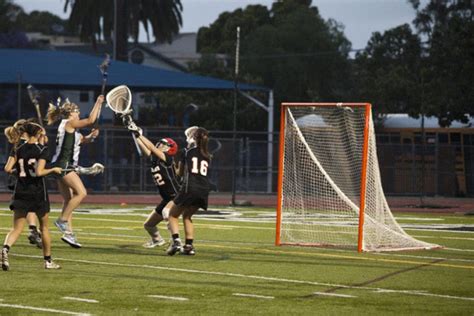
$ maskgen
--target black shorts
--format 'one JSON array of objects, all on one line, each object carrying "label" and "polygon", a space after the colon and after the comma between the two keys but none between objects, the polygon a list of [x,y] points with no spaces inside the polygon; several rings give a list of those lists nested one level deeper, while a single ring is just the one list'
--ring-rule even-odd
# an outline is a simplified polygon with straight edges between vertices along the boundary
[{"label": "black shorts", "polygon": [[201,209],[207,210],[208,204],[208,192],[188,192],[180,191],[174,200],[174,202],[177,206],[184,207],[192,207],[203,208]]},{"label": "black shorts", "polygon": [[173,198],[163,198],[160,204],[157,205],[155,209],[155,212],[162,216],[163,216],[162,212],[165,207],[172,199]]},{"label": "black shorts", "polygon": [[45,214],[50,212],[50,205],[49,200],[25,200],[13,199],[10,204],[10,209],[15,212],[19,212],[25,216],[30,212],[36,213],[38,217],[42,218]]}]

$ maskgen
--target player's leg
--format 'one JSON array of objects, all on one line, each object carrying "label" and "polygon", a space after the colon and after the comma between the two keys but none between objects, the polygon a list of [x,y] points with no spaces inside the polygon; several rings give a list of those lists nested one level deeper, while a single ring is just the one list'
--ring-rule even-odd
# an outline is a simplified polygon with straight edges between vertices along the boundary
[{"label": "player's leg", "polygon": [[10,249],[16,241],[23,230],[24,226],[26,222],[26,212],[19,211],[15,211],[13,218],[13,226],[11,230],[7,235],[4,242],[2,250],[2,256],[1,260],[2,264],[2,269],[5,271],[9,270],[9,265],[8,254]]},{"label": "player's leg", "polygon": [[192,220],[192,216],[197,212],[198,208],[198,207],[193,206],[188,208],[183,212],[183,222],[185,233],[185,244],[183,248],[182,254],[189,255],[195,255],[195,249],[193,245],[194,237],[194,226]]},{"label": "player's leg", "polygon": [[180,216],[182,212],[182,208],[177,205],[172,201],[170,207],[171,205],[168,222],[169,220],[169,228],[172,235],[172,242],[167,250],[167,254],[169,255],[173,255],[175,254],[182,249],[182,243],[179,237],[179,216]]},{"label": "player's leg", "polygon": [[59,269],[60,267],[59,265],[52,261],[51,254],[51,239],[48,225],[49,213],[45,213],[44,215],[38,217],[40,224],[40,229],[42,234],[43,246],[43,252],[45,264],[45,269]]},{"label": "player's leg", "polygon": [[66,207],[68,206],[69,202],[73,196],[72,190],[62,179],[58,179],[57,183],[58,185],[58,189],[63,199],[63,203],[62,210],[60,216],[55,222],[55,224],[63,234],[67,231],[70,231],[69,226],[67,220],[63,215],[65,212]]},{"label": "player's leg", "polygon": [[30,243],[35,245],[39,248],[41,249],[42,247],[42,242],[41,235],[37,228],[37,217],[35,213],[31,212],[26,216],[27,223],[29,227],[28,239]]},{"label": "player's leg", "polygon": [[[62,223],[66,222],[68,230],[65,231],[61,239],[62,240],[67,243],[71,246],[75,248],[82,248],[81,244],[77,240],[75,234],[73,233],[72,224],[73,211],[78,207],[83,199],[87,196],[87,192],[79,176],[74,172],[70,172],[62,178],[62,182],[68,187],[72,190],[72,196],[71,198],[63,210],[61,217]],[[59,224],[54,223],[59,227]]]},{"label": "player's leg", "polygon": [[82,181],[76,172],[71,172],[67,174],[62,178],[63,183],[72,190],[72,196],[63,210],[61,217],[62,220],[68,221],[70,231],[72,231],[72,219],[73,211],[79,206],[83,199],[87,196],[87,192]]},{"label": "player's leg", "polygon": [[151,239],[142,246],[148,248],[153,248],[157,246],[161,246],[165,244],[165,240],[161,236],[159,232],[157,227],[158,223],[163,220],[161,213],[163,209],[163,200],[156,208],[156,209],[151,212],[147,219],[144,223],[144,228],[148,233],[150,235]]}]

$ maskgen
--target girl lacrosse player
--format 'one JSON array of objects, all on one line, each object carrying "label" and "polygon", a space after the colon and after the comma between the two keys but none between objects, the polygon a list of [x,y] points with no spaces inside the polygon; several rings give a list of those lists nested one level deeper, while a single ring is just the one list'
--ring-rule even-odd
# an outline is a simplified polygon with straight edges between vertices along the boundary
[{"label": "girl lacrosse player", "polygon": [[170,138],[163,138],[155,145],[144,136],[136,133],[138,143],[141,148],[143,153],[151,158],[151,173],[155,183],[158,188],[162,200],[160,204],[156,206],[155,210],[151,212],[144,224],[145,229],[152,238],[142,246],[146,248],[151,248],[164,245],[165,241],[161,236],[158,230],[157,225],[162,221],[168,219],[169,209],[170,205],[168,205],[176,195],[180,187],[176,177],[175,168],[173,157],[178,151],[178,145]]},{"label": "girl lacrosse player", "polygon": [[[77,129],[91,126],[97,118],[99,110],[105,98],[100,94],[88,118],[80,119],[80,111],[77,105],[66,100],[65,104],[56,107],[51,104],[47,114],[48,125],[52,124],[62,117],[63,118],[58,128],[56,144],[56,152],[52,159],[52,165],[66,169],[77,165],[80,151],[80,145],[92,142],[99,133],[98,129],[93,129],[89,135],[85,136],[78,132]],[[54,223],[63,234],[62,240],[75,248],[81,248],[72,229],[72,214],[86,196],[87,192],[78,174],[74,171],[62,172],[58,182],[58,188],[64,200],[62,211],[60,216]]]},{"label": "girl lacrosse player", "polygon": [[[21,143],[25,143],[28,139],[28,135],[25,133],[23,128],[25,124],[37,121],[33,118],[28,119],[21,119],[17,121],[11,126],[6,128],[4,132],[7,138],[8,142],[14,145],[17,140]],[[42,241],[41,234],[37,228],[37,222],[38,220],[36,214],[33,212],[29,212],[26,217],[29,228],[29,232],[27,237],[31,245],[35,245],[41,249],[42,247]],[[16,175],[10,175],[12,181],[12,191],[17,179]],[[45,136],[40,139],[41,146],[47,143],[47,137]],[[11,152],[11,156],[14,156],[13,147]]]},{"label": "girl lacrosse player", "polygon": [[[210,185],[207,176],[211,158],[208,149],[208,144],[209,138],[207,130],[201,127],[192,127],[185,132],[187,138],[188,146],[179,164],[178,174],[184,175],[181,189],[176,197],[172,202],[169,217],[169,223],[173,241],[167,250],[167,255],[175,255],[178,251],[185,255],[195,255],[195,250],[193,245],[194,235],[194,228],[192,220],[192,216],[200,208],[207,210],[208,202],[208,196],[210,189]],[[178,217],[183,214],[183,221],[185,233],[185,243],[184,248],[179,237],[179,222]]]},{"label": "girl lacrosse player", "polygon": [[6,237],[3,245],[1,261],[3,270],[6,271],[10,268],[8,257],[9,250],[16,241],[23,229],[28,212],[35,212],[39,219],[42,236],[44,260],[44,265],[45,269],[58,269],[61,267],[52,261],[51,256],[51,241],[48,226],[48,215],[50,210],[50,206],[47,191],[43,177],[49,174],[54,173],[60,174],[62,170],[58,167],[50,169],[45,169],[45,165],[48,158],[48,154],[47,147],[40,144],[40,139],[45,137],[45,131],[40,125],[33,123],[27,123],[22,127],[28,138],[25,142],[20,142],[20,135],[16,138],[12,139],[14,143],[13,155],[10,155],[5,166],[5,172],[10,173],[16,170],[18,177],[15,187],[10,208],[14,213],[13,227]]}]

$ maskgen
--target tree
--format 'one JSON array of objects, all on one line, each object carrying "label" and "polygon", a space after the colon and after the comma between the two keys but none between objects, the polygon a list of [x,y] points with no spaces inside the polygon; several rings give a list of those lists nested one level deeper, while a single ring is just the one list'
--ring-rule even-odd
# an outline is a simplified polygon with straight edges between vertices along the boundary
[{"label": "tree", "polygon": [[474,115],[474,88],[472,84],[474,77],[474,22],[472,1],[446,0],[442,1],[430,0],[424,8],[420,8],[420,0],[410,0],[417,13],[414,23],[420,35],[425,41],[426,52],[424,57],[427,65],[424,69],[424,77],[427,88],[425,94],[426,102],[431,105],[428,114],[438,116],[441,126],[449,126],[453,120],[460,120],[467,123],[467,114]]},{"label": "tree", "polygon": [[[198,46],[201,53],[227,54],[228,58],[226,69],[227,78],[232,78],[234,63],[236,26],[241,26],[241,47],[240,80],[249,79],[256,83],[272,88],[275,92],[275,104],[285,101],[342,101],[350,99],[350,65],[347,59],[351,45],[344,35],[342,25],[333,20],[323,21],[317,8],[311,6],[311,0],[281,0],[275,2],[270,10],[266,6],[255,5],[229,12],[222,13],[217,20],[208,27],[201,28],[198,33]],[[260,117],[260,111],[253,105],[247,112],[246,118]],[[264,128],[260,120],[250,127],[248,122],[244,123],[249,129],[260,130]],[[264,121],[265,113],[261,113]],[[238,123],[239,129],[243,126]]]},{"label": "tree", "polygon": [[13,31],[15,27],[17,18],[19,14],[23,12],[23,9],[19,6],[15,4],[10,0],[0,0],[0,33],[7,33]]},{"label": "tree", "polygon": [[[139,26],[142,22],[148,37],[150,25],[156,42],[171,42],[174,35],[178,34],[179,30],[182,25],[182,21],[181,12],[183,8],[180,0],[105,0],[101,1],[89,0],[65,0],[64,12],[67,12],[69,7],[71,8],[69,20],[72,27],[79,30],[80,39],[86,42],[91,42],[94,47],[101,38],[108,42],[112,42],[112,35],[114,31],[116,32],[116,41],[117,56],[114,56],[119,60],[128,60],[127,44],[130,36],[137,43],[139,34]],[[117,30],[114,29],[114,2],[116,5],[117,15]]]},{"label": "tree", "polygon": [[415,116],[420,113],[422,81],[420,75],[420,67],[422,67],[421,42],[417,35],[413,33],[409,25],[405,24],[382,33],[375,32],[370,39],[365,50],[357,54],[354,63],[354,82],[357,99],[364,101],[369,101],[375,105],[374,109],[380,113],[409,113]]},{"label": "tree", "polygon": [[46,11],[33,11],[29,14],[22,12],[18,15],[17,22],[18,27],[22,29],[25,32],[39,32],[43,34],[47,34],[51,35],[60,34],[73,33],[68,28],[67,21],[63,20],[59,17]]}]

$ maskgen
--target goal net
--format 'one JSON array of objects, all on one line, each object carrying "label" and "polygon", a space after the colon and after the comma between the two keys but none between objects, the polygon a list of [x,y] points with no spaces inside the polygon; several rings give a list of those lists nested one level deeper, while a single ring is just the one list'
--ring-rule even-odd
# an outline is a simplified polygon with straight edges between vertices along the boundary
[{"label": "goal net", "polygon": [[381,183],[370,104],[345,103],[341,104],[318,103],[310,104],[282,103],[280,146],[280,155],[276,245],[284,244],[356,248],[360,251],[384,251],[435,248],[439,246],[414,239],[405,232],[396,221],[392,214],[385,198]]}]

